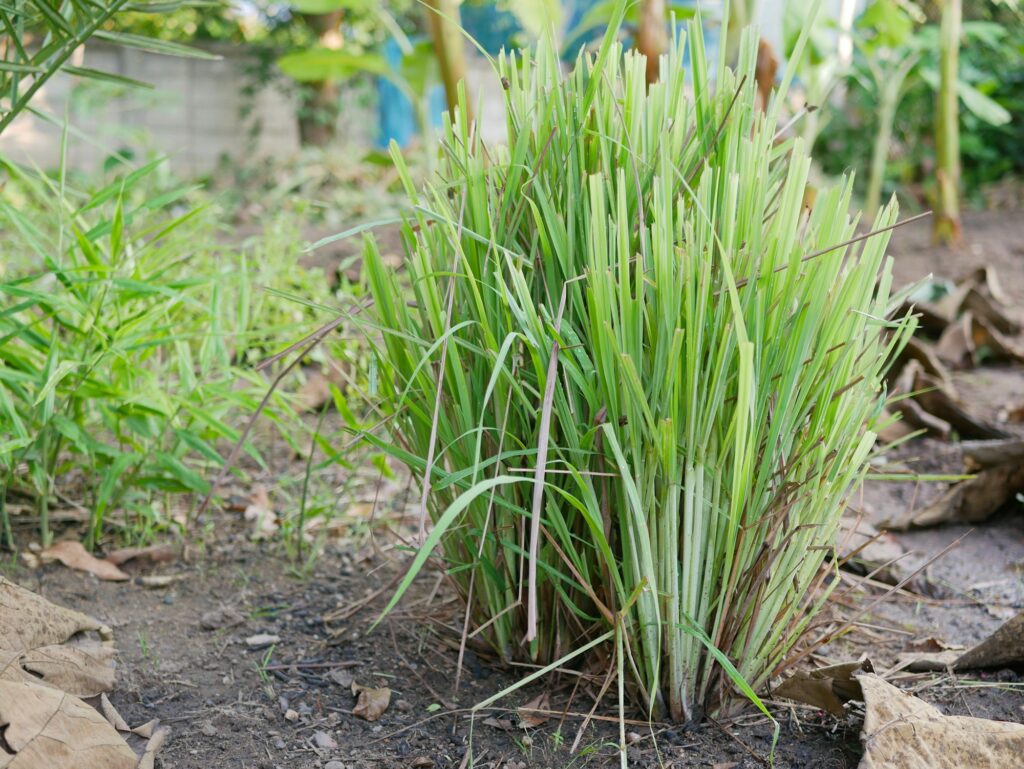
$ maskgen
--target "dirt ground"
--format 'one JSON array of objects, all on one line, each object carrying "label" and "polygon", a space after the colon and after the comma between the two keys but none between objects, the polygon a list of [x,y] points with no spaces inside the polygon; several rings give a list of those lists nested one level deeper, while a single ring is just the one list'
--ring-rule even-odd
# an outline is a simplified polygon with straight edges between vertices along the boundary
[{"label": "dirt ground", "polygon": [[[32,572],[10,564],[4,573],[52,600],[95,616],[113,627],[120,651],[117,689],[111,699],[131,724],[157,717],[174,729],[159,761],[167,769],[384,769],[470,766],[466,753],[472,748],[473,766],[489,768],[615,766],[619,761],[611,698],[582,736],[576,754],[570,752],[584,713],[591,709],[590,683],[577,687],[568,675],[514,693],[499,708],[473,715],[468,709],[523,676],[526,669],[502,669],[470,651],[464,661],[459,692],[452,692],[457,667],[458,607],[429,575],[403,604],[376,628],[369,627],[388,596],[401,559],[389,548],[329,546],[311,574],[297,576],[274,546],[250,542],[238,514],[224,512],[202,548],[189,548],[188,557],[144,571],[182,576],[168,588],[150,590],[137,583],[105,583],[55,565]],[[904,566],[912,570],[964,534],[962,543],[927,567],[912,592],[900,592],[871,609],[847,637],[822,650],[829,660],[840,661],[864,652],[883,671],[909,641],[931,637],[966,646],[980,640],[1024,606],[1024,517],[1018,503],[976,528],[952,526],[894,535],[910,552]],[[898,232],[892,248],[902,283],[933,273],[953,278],[979,264],[995,266],[1008,293],[1024,308],[1024,216],[999,212],[969,215],[964,223],[969,245],[962,252],[931,247],[926,224]],[[694,730],[647,723],[635,712],[628,726],[631,766],[746,768],[767,765],[772,734],[768,720],[751,713]],[[768,699],[781,727],[775,767],[855,768],[861,756],[858,712],[839,720],[815,710]],[[899,674],[894,682],[950,713],[1024,722],[1024,680],[1011,670],[961,676]],[[1006,402],[1024,402],[1024,369],[986,367],[957,377],[960,392],[990,420]],[[854,501],[870,520],[878,521],[938,494],[938,486],[872,482]],[[961,472],[959,455],[950,444],[918,439],[898,457],[911,468],[918,457],[929,471]],[[353,715],[352,683],[392,689],[390,704],[378,722],[368,722]],[[571,712],[521,729],[514,707],[548,691],[552,710]],[[884,593],[885,587],[839,588],[837,612],[857,611]]]}]

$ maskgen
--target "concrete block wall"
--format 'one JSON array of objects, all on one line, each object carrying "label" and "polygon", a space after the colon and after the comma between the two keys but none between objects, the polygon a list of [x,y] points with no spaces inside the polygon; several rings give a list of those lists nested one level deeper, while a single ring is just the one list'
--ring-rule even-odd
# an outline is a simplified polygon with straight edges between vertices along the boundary
[{"label": "concrete block wall", "polygon": [[[244,47],[226,46],[210,47],[219,60],[184,59],[92,42],[85,47],[83,66],[121,75],[153,85],[153,90],[124,90],[62,74],[53,77],[39,93],[32,105],[60,121],[68,114],[72,131],[69,140],[68,161],[71,168],[95,170],[111,152],[128,148],[139,154],[154,152],[168,155],[174,172],[187,176],[210,172],[222,157],[250,162],[261,157],[291,155],[299,149],[294,96],[286,87],[264,87],[251,96],[242,95],[254,60]],[[59,162],[61,127],[31,115],[22,115],[0,136],[0,152],[14,160],[53,169]],[[375,134],[376,114],[364,84],[362,92],[345,91],[339,133],[348,142],[370,146]],[[247,98],[249,110],[243,118]]]}]

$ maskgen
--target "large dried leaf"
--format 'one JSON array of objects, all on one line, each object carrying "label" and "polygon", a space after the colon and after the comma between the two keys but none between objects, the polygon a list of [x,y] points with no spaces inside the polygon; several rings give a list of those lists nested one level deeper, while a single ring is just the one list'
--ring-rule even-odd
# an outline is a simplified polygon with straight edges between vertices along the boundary
[{"label": "large dried leaf", "polygon": [[92,697],[112,690],[115,682],[115,673],[113,663],[116,652],[111,643],[90,643],[78,645],[56,645],[46,646],[19,653],[0,649],[0,680],[42,682],[80,697]]},{"label": "large dried leaf", "polygon": [[111,630],[97,621],[81,613],[58,606],[0,576],[0,649],[18,652],[39,647],[63,643],[77,634],[96,631],[102,640],[111,640],[113,635]]},{"label": "large dried leaf", "polygon": [[14,754],[0,751],[0,769],[136,769],[138,762],[137,756],[100,713],[76,697],[39,683],[0,681],[0,723],[6,744]]},{"label": "large dried leaf", "polygon": [[905,693],[873,674],[861,674],[858,678],[866,706],[866,716],[861,738],[865,752],[858,769],[890,769],[919,767],[933,769],[1001,769],[1021,765],[1021,756],[1024,752],[1024,725],[976,718],[944,715],[936,708],[915,697]]},{"label": "large dried leaf", "polygon": [[130,577],[114,564],[97,558],[88,553],[79,541],[62,541],[55,544],[40,553],[41,559],[45,562],[59,561],[69,568],[90,573],[102,580],[109,581],[128,581]]}]

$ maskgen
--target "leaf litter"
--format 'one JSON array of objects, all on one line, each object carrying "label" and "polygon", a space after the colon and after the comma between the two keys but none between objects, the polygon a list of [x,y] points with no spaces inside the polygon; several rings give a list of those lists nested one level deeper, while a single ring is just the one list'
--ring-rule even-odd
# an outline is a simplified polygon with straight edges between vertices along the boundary
[{"label": "leaf litter", "polygon": [[92,618],[54,604],[0,576],[0,725],[6,748],[0,754],[0,769],[153,769],[157,753],[169,731],[155,720],[131,730],[105,697],[114,686],[114,650],[112,630]]}]

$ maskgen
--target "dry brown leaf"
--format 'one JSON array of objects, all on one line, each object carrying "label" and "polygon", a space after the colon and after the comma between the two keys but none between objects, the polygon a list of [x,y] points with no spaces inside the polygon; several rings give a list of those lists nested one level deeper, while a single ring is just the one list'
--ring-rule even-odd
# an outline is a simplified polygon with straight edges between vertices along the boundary
[{"label": "dry brown leaf", "polygon": [[159,719],[154,719],[134,728],[130,728],[105,695],[100,696],[100,712],[107,721],[118,733],[128,746],[138,758],[138,763],[136,769],[154,769],[156,755],[165,742],[170,730],[166,727],[161,726]]},{"label": "dry brown leaf", "polygon": [[84,614],[55,605],[38,595],[0,576],[0,649],[18,652],[39,647],[62,643],[79,633],[96,632],[102,640],[111,640],[114,636],[109,628]]},{"label": "dry brown leaf", "polygon": [[110,581],[126,581],[131,578],[114,564],[97,558],[88,553],[82,544],[77,541],[63,541],[54,544],[40,553],[40,557],[44,563],[58,561],[70,568],[92,574],[101,580]]},{"label": "dry brown leaf", "polygon": [[517,709],[517,715],[519,719],[519,724],[521,728],[537,728],[546,722],[551,717],[546,713],[536,711],[546,711],[550,709],[550,699],[548,693],[545,692],[535,697]]},{"label": "dry brown leaf", "polygon": [[974,416],[957,400],[953,391],[943,385],[941,381],[919,369],[914,378],[913,389],[917,394],[913,397],[930,414],[950,424],[963,438],[998,439],[1010,437],[1007,432]]},{"label": "dry brown leaf", "polygon": [[990,636],[975,646],[966,651],[958,650],[945,650],[932,653],[922,653],[911,655],[906,655],[909,669],[922,671],[951,669],[960,670],[1012,667],[1020,667],[1024,660],[1024,612],[1021,612],[1006,622]]},{"label": "dry brown leaf", "polygon": [[11,681],[27,681],[44,683],[79,697],[92,697],[112,690],[116,681],[113,663],[116,652],[112,644],[91,642],[75,645],[53,645],[36,648],[19,653],[0,649],[0,679]]},{"label": "dry brown leaf", "polygon": [[941,359],[956,369],[966,369],[975,365],[976,349],[971,331],[972,315],[968,313],[947,326],[936,343],[935,352]]},{"label": "dry brown leaf", "polygon": [[1004,334],[1014,335],[1020,332],[1020,324],[1005,313],[999,303],[997,302],[985,292],[973,287],[968,290],[960,307],[962,313],[971,312],[977,319],[982,320]]},{"label": "dry brown leaf", "polygon": [[7,746],[13,751],[13,755],[0,751],[0,769],[49,769],[59,767],[79,769],[137,769],[137,756],[100,713],[76,697],[39,683],[0,681],[0,721]]},{"label": "dry brown leaf", "polygon": [[855,674],[873,670],[869,660],[863,659],[858,661],[837,664],[811,671],[798,671],[775,688],[774,693],[778,696],[811,705],[828,711],[837,716],[844,715],[844,704],[850,700],[861,699],[860,687]]},{"label": "dry brown leaf", "polygon": [[109,553],[104,560],[117,566],[131,560],[146,560],[156,563],[166,562],[174,560],[178,554],[178,549],[173,543],[163,543],[144,547],[134,547],[118,549]]},{"label": "dry brown leaf", "polygon": [[960,447],[964,456],[965,467],[970,471],[1001,465],[1013,462],[1024,462],[1024,438],[1012,438],[1011,439],[991,441],[965,441],[960,443]]},{"label": "dry brown leaf", "polygon": [[273,537],[278,529],[277,518],[272,506],[267,489],[261,484],[256,484],[253,488],[250,498],[250,502],[243,513],[245,520],[253,522],[252,538],[257,540]]},{"label": "dry brown leaf", "polygon": [[987,358],[999,361],[1024,362],[1024,347],[1005,333],[982,318],[972,316],[971,323],[971,339],[975,352],[975,362],[978,363],[983,351]]},{"label": "dry brown leaf", "polygon": [[861,739],[865,752],[858,769],[890,769],[924,767],[931,769],[1002,769],[1020,765],[1020,757],[1024,750],[1024,725],[976,718],[944,715],[936,708],[915,697],[905,693],[871,673],[857,676],[866,704],[866,714]]},{"label": "dry brown leaf", "polygon": [[377,721],[384,713],[390,704],[391,692],[390,688],[385,687],[379,688],[372,688],[352,683],[352,693],[358,697],[352,712],[353,715],[370,722]]},{"label": "dry brown leaf", "polygon": [[1001,410],[999,417],[1001,421],[1017,424],[1024,423],[1024,402],[1017,402],[1008,405]]},{"label": "dry brown leaf", "polygon": [[953,484],[946,492],[933,503],[918,511],[910,510],[887,524],[887,528],[902,529],[931,526],[947,523],[975,523],[985,520],[1018,493],[1024,491],[1024,463],[1011,462],[983,470],[973,478]]}]

